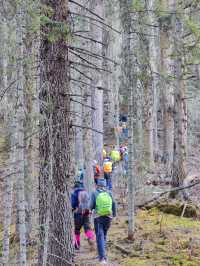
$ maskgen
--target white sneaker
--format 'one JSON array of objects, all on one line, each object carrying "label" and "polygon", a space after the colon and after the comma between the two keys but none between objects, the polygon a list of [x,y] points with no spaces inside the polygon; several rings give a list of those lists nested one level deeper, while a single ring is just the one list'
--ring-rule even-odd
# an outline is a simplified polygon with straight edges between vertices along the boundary
[{"label": "white sneaker", "polygon": [[100,261],[100,264],[105,264],[103,265],[107,264],[107,261],[104,259]]}]

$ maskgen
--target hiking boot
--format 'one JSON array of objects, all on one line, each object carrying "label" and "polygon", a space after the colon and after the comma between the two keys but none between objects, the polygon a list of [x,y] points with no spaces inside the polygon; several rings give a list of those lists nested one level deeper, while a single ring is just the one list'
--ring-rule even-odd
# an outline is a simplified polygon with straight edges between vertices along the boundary
[{"label": "hiking boot", "polygon": [[88,237],[88,242],[90,247],[90,251],[95,251],[95,244],[94,240],[93,240],[89,238]]},{"label": "hiking boot", "polygon": [[77,251],[80,250],[80,245],[75,244],[74,246],[76,251],[77,249]]}]

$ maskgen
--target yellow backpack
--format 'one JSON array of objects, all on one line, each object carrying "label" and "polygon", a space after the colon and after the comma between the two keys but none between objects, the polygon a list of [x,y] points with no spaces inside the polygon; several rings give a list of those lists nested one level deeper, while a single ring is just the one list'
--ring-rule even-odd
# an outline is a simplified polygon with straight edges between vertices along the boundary
[{"label": "yellow backpack", "polygon": [[110,153],[110,155],[111,159],[115,162],[120,161],[121,158],[120,153],[120,152],[116,150],[112,150]]}]

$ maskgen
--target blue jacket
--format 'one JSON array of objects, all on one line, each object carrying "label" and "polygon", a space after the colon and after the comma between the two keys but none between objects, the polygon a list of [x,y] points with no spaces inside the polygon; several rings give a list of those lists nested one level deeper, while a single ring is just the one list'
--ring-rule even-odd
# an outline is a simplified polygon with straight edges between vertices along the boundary
[{"label": "blue jacket", "polygon": [[113,198],[111,193],[105,190],[101,189],[96,189],[96,191],[91,194],[90,204],[90,208],[91,210],[95,210],[96,208],[96,199],[97,197],[100,192],[104,192],[105,191],[109,193],[112,199],[112,213],[113,217],[116,217],[116,204]]},{"label": "blue jacket", "polygon": [[78,196],[79,192],[84,190],[84,188],[80,187],[77,188],[76,187],[71,195],[71,205],[73,210],[74,210],[79,207],[79,205]]}]

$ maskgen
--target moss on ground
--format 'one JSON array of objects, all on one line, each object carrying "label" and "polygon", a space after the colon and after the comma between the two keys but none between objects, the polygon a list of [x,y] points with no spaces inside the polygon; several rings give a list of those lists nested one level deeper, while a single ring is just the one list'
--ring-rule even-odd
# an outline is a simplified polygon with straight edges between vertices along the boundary
[{"label": "moss on ground", "polygon": [[[200,266],[200,222],[191,218],[182,218],[178,216],[161,212],[157,207],[148,210],[141,210],[137,211],[136,224],[135,240],[130,242],[127,238],[127,217],[121,216],[114,220],[111,228],[109,232],[108,252],[108,256],[111,263],[108,265],[136,266]],[[83,242],[83,246],[81,252],[77,254],[77,265],[87,265],[87,263],[92,261],[97,266],[97,260],[93,260],[97,253],[92,253],[88,252],[88,247],[86,242]],[[120,209],[119,214],[123,215],[124,211]]]},{"label": "moss on ground", "polygon": [[[138,266],[200,266],[200,221],[197,221],[190,218],[182,218],[174,215],[162,213],[159,209],[155,208],[148,210],[140,210],[137,212],[136,223],[136,233],[135,231],[134,241],[127,240],[127,217],[123,215],[123,211],[118,212],[123,216],[113,220],[112,226],[109,232],[108,251],[108,256],[111,263],[107,265]],[[76,257],[76,265],[98,265],[97,261],[95,258],[97,255],[95,251],[91,252],[88,244],[82,233],[82,246]],[[12,255],[16,254],[18,244],[14,240],[11,246],[13,249],[10,254]],[[0,224],[0,255],[2,251],[2,242],[3,238],[2,227]],[[29,257],[32,261],[35,247],[29,247]],[[11,238],[15,239],[15,227],[11,226]]]},{"label": "moss on ground", "polygon": [[136,257],[127,256],[119,261],[119,265],[126,266],[132,265],[145,266],[163,266],[167,265],[172,266],[200,266],[200,221],[196,221],[190,218],[182,218],[174,215],[163,213],[156,207],[149,210],[139,210],[137,214],[136,223],[137,230],[135,235],[135,239],[134,243],[127,245],[125,240],[123,244],[124,248],[130,250],[134,251],[137,242],[141,247],[140,256]]}]

